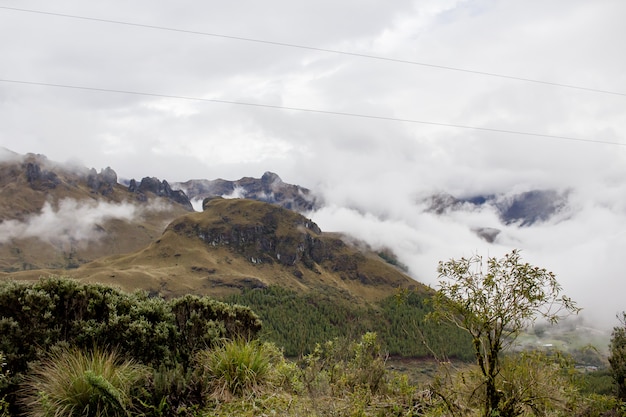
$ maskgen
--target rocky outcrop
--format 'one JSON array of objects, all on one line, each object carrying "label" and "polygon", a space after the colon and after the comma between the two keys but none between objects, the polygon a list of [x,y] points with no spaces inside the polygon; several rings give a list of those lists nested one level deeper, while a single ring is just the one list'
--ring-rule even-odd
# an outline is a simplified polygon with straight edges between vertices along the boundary
[{"label": "rocky outcrop", "polygon": [[50,190],[56,188],[61,182],[56,173],[42,168],[39,162],[32,160],[24,163],[24,169],[26,173],[26,178],[29,185],[33,190],[40,191]]},{"label": "rocky outcrop", "polygon": [[361,250],[346,242],[338,235],[323,234],[320,228],[314,222],[302,215],[276,205],[244,199],[225,199],[217,197],[205,200],[205,210],[200,213],[195,213],[181,217],[168,226],[164,236],[177,235],[176,241],[182,237],[198,242],[208,251],[215,249],[227,249],[254,266],[274,266],[287,268],[299,281],[306,275],[331,274],[346,282],[358,282],[364,285],[375,285],[397,279],[386,273],[381,275],[379,269],[371,267],[371,259],[367,258]]},{"label": "rocky outcrop", "polygon": [[277,174],[270,172],[265,172],[261,178],[244,177],[239,180],[231,181],[221,179],[211,180],[192,180],[182,183],[173,183],[174,188],[179,188],[185,191],[190,200],[203,200],[207,198],[223,196],[245,198],[274,204],[292,210],[303,213],[319,208],[320,203],[318,198],[312,194],[310,190],[300,186],[284,183]]},{"label": "rocky outcrop", "polygon": [[[321,231],[315,223],[303,217],[298,221],[289,220],[289,225],[278,224],[285,221],[279,212],[268,211],[257,224],[243,224],[226,216],[222,217],[220,221],[209,224],[192,223],[185,220],[171,224],[168,228],[179,234],[192,238],[199,239],[209,246],[226,246],[243,255],[252,263],[256,264],[265,263],[276,263],[288,266],[302,264],[311,270],[315,263],[320,263],[330,257],[334,248],[329,247],[324,241],[319,238]],[[280,233],[281,227],[289,232]]]},{"label": "rocky outcrop", "polygon": [[[568,193],[554,190],[534,190],[526,192],[506,195],[480,195],[461,199],[448,194],[437,194],[426,200],[427,210],[441,215],[447,211],[472,210],[485,206],[493,207],[498,214],[502,223],[507,224],[517,223],[521,226],[530,226],[536,223],[547,221],[566,207],[568,200]],[[496,239],[491,230],[487,235],[480,235],[487,240]]]},{"label": "rocky outcrop", "polygon": [[507,224],[514,223],[520,223],[521,226],[528,226],[538,222],[546,221],[557,213],[567,205],[567,193],[559,193],[553,190],[535,190],[515,195],[511,198],[505,198],[495,203],[500,210],[502,220]]},{"label": "rocky outcrop", "polygon": [[94,168],[90,169],[87,175],[87,186],[93,191],[105,196],[109,195],[113,192],[113,188],[117,183],[117,175],[115,171],[108,166],[99,173],[98,174]]},{"label": "rocky outcrop", "polygon": [[161,181],[155,177],[144,177],[139,184],[133,179],[129,183],[128,191],[135,194],[137,199],[141,201],[147,201],[147,193],[150,193],[160,197],[164,197],[185,207],[189,211],[193,211],[193,207],[187,195],[182,190],[173,190],[166,180]]}]

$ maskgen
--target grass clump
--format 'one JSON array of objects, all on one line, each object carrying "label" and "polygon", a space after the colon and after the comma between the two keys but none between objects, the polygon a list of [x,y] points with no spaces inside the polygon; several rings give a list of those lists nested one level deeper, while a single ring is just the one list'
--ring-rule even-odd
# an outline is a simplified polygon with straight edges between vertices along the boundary
[{"label": "grass clump", "polygon": [[247,341],[243,339],[227,341],[214,349],[199,351],[196,357],[199,380],[204,392],[211,398],[222,400],[260,393],[265,386],[270,385],[272,366],[281,355],[279,351],[272,345],[265,344],[258,341]]},{"label": "grass clump", "polygon": [[127,416],[132,406],[132,393],[148,375],[147,368],[132,361],[122,360],[115,351],[107,352],[98,348],[88,352],[73,348],[57,348],[48,357],[35,366],[24,382],[20,397],[27,416],[34,417],[79,416],[91,417],[108,416]]}]

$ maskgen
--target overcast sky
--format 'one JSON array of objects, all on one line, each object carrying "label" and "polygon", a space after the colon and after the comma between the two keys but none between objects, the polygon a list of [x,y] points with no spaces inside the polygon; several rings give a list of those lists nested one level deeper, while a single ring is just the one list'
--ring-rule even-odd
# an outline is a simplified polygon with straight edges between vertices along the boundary
[{"label": "overcast sky", "polygon": [[[19,153],[41,153],[58,162],[70,161],[98,169],[111,166],[122,179],[153,176],[173,182],[197,178],[237,179],[273,170],[286,182],[302,185],[323,194],[328,207],[310,216],[326,231],[346,231],[375,245],[392,246],[419,280],[435,285],[437,260],[480,253],[499,257],[512,248],[521,248],[524,259],[554,271],[566,289],[589,312],[613,325],[615,313],[625,309],[626,273],[626,56],[624,52],[626,4],[623,0],[458,0],[230,1],[155,1],[1,0],[0,15],[0,145]],[[532,227],[503,226],[492,212],[458,213],[439,217],[423,213],[418,201],[437,191],[465,197],[479,193],[508,193],[547,188],[571,190],[568,216]],[[475,227],[496,227],[504,230],[495,244],[486,244],[470,230]]]}]

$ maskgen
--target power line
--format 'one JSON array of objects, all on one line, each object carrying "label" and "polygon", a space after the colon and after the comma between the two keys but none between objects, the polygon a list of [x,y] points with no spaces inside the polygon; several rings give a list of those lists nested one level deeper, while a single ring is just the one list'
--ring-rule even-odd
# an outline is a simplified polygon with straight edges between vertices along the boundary
[{"label": "power line", "polygon": [[495,128],[482,127],[412,119],[344,112],[305,108],[274,105],[268,104],[204,98],[135,91],[93,87],[72,85],[8,79],[0,79],[0,82],[27,85],[61,88],[97,92],[124,94],[149,97],[153,97],[222,104],[293,111],[327,115],[331,115],[367,119],[409,123],[454,128],[471,130],[539,137],[554,139],[621,146],[626,146],[626,143],[581,138],[566,136],[537,133]]},{"label": "power line", "polygon": [[373,55],[310,46],[252,38],[197,31],[137,23],[108,19],[51,12],[37,10],[0,6],[0,9],[39,14],[60,17],[137,27],[158,30],[206,36],[241,41],[258,43],[283,47],[293,48],[351,56],[375,60],[391,62],[426,67],[445,70],[499,78],[572,89],[604,94],[622,96],[626,96],[626,93],[619,92],[561,83],[547,81],[509,75],[442,65],[421,62]]}]

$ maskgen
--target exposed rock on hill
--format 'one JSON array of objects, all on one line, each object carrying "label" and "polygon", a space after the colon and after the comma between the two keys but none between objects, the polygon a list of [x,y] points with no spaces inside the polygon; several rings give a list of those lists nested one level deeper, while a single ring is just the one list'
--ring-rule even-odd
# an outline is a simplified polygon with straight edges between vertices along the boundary
[{"label": "exposed rock on hill", "polygon": [[212,197],[241,197],[276,204],[288,209],[303,213],[319,207],[319,199],[311,193],[308,189],[295,185],[284,183],[277,174],[266,171],[260,179],[247,177],[234,181],[220,179],[212,180],[190,180],[186,182],[173,184],[174,188],[181,188],[191,200],[202,200]]},{"label": "exposed rock on hill", "polygon": [[[212,212],[219,211],[220,220],[207,224],[189,223],[184,219],[180,221],[175,221],[167,228],[190,237],[197,237],[207,245],[218,246],[229,246],[245,256],[253,263],[271,263],[276,262],[283,265],[291,266],[301,263],[311,268],[313,264],[328,256],[328,250],[317,237],[321,235],[321,231],[315,223],[297,214],[278,207],[265,207],[263,214],[256,217],[254,222],[244,221],[238,216],[233,216],[228,210],[242,206],[241,202],[226,202],[219,198],[205,200],[204,207],[205,211]],[[251,215],[246,212],[246,218]]]},{"label": "exposed rock on hill", "polygon": [[515,223],[519,222],[521,226],[528,226],[538,222],[542,222],[548,220],[564,208],[567,204],[567,193],[562,193],[552,190],[534,190],[512,196],[511,198],[503,198],[495,202],[501,213],[501,217],[506,224]]},{"label": "exposed rock on hill", "polygon": [[363,299],[374,300],[389,296],[399,288],[408,288],[420,285],[400,270],[386,262],[377,254],[360,249],[343,241],[339,235],[323,233],[315,223],[299,214],[275,205],[252,200],[215,198],[207,202],[206,211],[186,214],[170,223],[160,238],[144,249],[124,255],[100,259],[68,273],[92,281],[114,284],[130,289],[139,288],[166,296],[176,295],[190,292],[219,296],[235,293],[247,288],[261,288],[271,285],[277,285],[299,291],[331,287]]},{"label": "exposed rock on hill", "polygon": [[115,171],[108,166],[99,173],[93,168],[90,169],[86,180],[88,185],[93,191],[105,196],[109,195],[113,193],[113,189],[118,183],[117,179],[117,175]]},{"label": "exposed rock on hill", "polygon": [[442,193],[432,196],[427,200],[428,210],[440,214],[450,210],[471,210],[485,206],[492,206],[499,215],[501,221],[505,224],[518,223],[522,226],[530,226],[536,223],[546,221],[563,210],[567,205],[569,193],[552,190],[533,190],[531,191],[509,195],[482,195],[465,198],[457,198],[449,194]]},{"label": "exposed rock on hill", "polygon": [[193,211],[192,205],[186,194],[180,190],[172,190],[172,189],[166,180],[161,181],[154,177],[144,177],[138,186],[134,179],[131,180],[128,189],[129,192],[134,193],[139,201],[147,201],[148,197],[147,194],[151,193],[160,197],[164,197],[177,203],[180,204],[189,211]]},{"label": "exposed rock on hill", "polygon": [[33,154],[21,155],[4,150],[0,156],[0,270],[9,272],[42,268],[61,268],[74,267],[99,257],[136,250],[145,246],[161,234],[166,224],[174,218],[192,209],[190,202],[181,191],[172,191],[167,183],[156,180],[160,187],[151,188],[147,185],[140,190],[142,198],[138,199],[124,185],[117,183],[117,174],[109,166],[101,171],[49,161],[45,156]]}]

